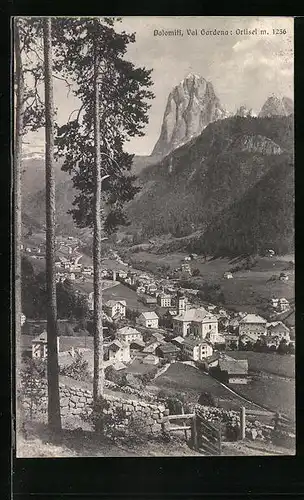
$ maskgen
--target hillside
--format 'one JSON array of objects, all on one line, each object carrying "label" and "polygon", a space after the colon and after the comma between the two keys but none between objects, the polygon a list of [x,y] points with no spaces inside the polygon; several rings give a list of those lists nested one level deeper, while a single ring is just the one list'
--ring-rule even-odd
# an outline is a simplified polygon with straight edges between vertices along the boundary
[{"label": "hillside", "polygon": [[[196,138],[174,151],[157,164],[149,166],[141,172],[139,177],[143,189],[129,205],[129,214],[134,232],[140,232],[143,238],[169,233],[176,237],[184,237],[199,230],[202,241],[214,249],[221,246],[216,244],[217,238],[221,239],[221,230],[220,223],[225,212],[225,226],[230,221],[223,240],[245,224],[249,225],[248,233],[258,240],[261,246],[265,244],[273,246],[274,226],[276,233],[276,241],[285,240],[282,244],[289,252],[292,227],[293,199],[292,185],[293,175],[292,163],[293,143],[293,116],[285,117],[276,116],[263,118],[243,117],[234,117],[212,123]],[[249,237],[248,244],[242,246],[250,252],[255,252]],[[240,248],[233,248],[232,242],[227,241],[227,251],[233,250],[239,253]],[[244,222],[241,221],[245,209]],[[251,231],[252,223],[256,229]],[[251,191],[256,185],[256,191]]]}]

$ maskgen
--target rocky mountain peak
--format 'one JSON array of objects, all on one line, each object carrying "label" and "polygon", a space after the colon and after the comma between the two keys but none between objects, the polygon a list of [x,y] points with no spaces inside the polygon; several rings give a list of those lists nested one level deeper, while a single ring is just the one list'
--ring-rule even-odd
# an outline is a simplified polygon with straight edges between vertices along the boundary
[{"label": "rocky mountain peak", "polygon": [[201,133],[204,128],[210,123],[216,120],[227,117],[227,113],[221,105],[219,100],[214,91],[213,85],[201,76],[190,73],[170,92],[165,111],[160,136],[154,148],[152,155],[165,155],[174,149],[180,146]]},{"label": "rocky mountain peak", "polygon": [[273,94],[268,98],[262,107],[258,117],[281,116],[287,116],[293,113],[293,108],[294,108],[292,99],[286,96],[281,98]]}]

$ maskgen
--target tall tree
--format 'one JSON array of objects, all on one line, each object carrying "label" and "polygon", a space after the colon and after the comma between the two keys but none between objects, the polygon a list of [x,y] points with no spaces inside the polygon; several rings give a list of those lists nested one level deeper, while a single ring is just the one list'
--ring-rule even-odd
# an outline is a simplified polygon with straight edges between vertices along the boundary
[{"label": "tall tree", "polygon": [[143,128],[148,119],[147,112],[149,106],[146,101],[154,96],[148,89],[152,83],[150,77],[151,72],[143,68],[135,68],[133,64],[124,59],[128,44],[135,41],[135,36],[116,32],[113,27],[114,19],[85,18],[75,20],[62,20],[62,28],[58,33],[56,48],[56,56],[63,61],[62,66],[66,72],[74,81],[74,93],[81,101],[76,118],[58,129],[57,143],[59,155],[64,156],[63,169],[71,173],[74,185],[79,192],[74,201],[73,218],[80,227],[93,227],[94,299],[94,398],[103,393],[104,374],[102,368],[103,351],[101,274],[100,270],[102,230],[112,233],[119,224],[128,224],[123,208],[124,203],[132,199],[138,190],[134,184],[135,178],[130,172],[133,156],[123,151],[124,142],[131,136],[143,135]]},{"label": "tall tree", "polygon": [[55,267],[55,213],[56,209],[55,202],[54,150],[54,124],[55,120],[54,111],[53,90],[52,71],[53,67],[52,60],[52,37],[51,18],[46,17],[43,21],[44,56],[45,72],[44,76],[45,92],[45,163],[46,197],[46,272],[47,294],[47,345],[48,349],[47,364],[48,392],[48,420],[51,430],[56,431],[61,429],[60,403],[59,390],[59,373],[57,343],[58,332],[57,317],[56,290]]},{"label": "tall tree", "polygon": [[15,70],[16,93],[15,108],[16,106],[15,123],[15,137],[14,160],[14,223],[15,245],[14,251],[15,263],[15,316],[16,320],[15,327],[15,333],[17,380],[17,386],[20,382],[20,372],[19,367],[21,359],[21,316],[22,312],[21,285],[21,244],[22,240],[21,217],[21,182],[22,160],[22,139],[24,111],[24,78],[22,64],[20,35],[18,21],[16,18],[14,29]]},{"label": "tall tree", "polygon": [[[43,104],[40,99],[38,91],[38,86],[42,76],[42,68],[41,63],[37,60],[31,60],[29,53],[36,51],[37,35],[37,21],[16,17],[14,21],[14,77],[15,97],[14,108],[15,112],[14,135],[14,244],[14,268],[15,274],[14,278],[15,294],[15,331],[17,388],[20,381],[19,372],[19,367],[21,359],[21,352],[20,348],[21,338],[22,290],[22,276],[21,255],[22,233],[22,191],[21,187],[22,179],[22,168],[23,138],[26,132],[36,130],[43,124]],[[29,85],[29,78],[31,81]]]}]

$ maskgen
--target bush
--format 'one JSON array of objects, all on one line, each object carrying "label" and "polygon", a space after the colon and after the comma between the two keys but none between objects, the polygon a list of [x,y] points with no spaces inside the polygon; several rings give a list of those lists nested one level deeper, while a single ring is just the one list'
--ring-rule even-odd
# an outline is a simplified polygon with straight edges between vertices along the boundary
[{"label": "bush", "polygon": [[68,366],[62,367],[60,370],[60,374],[71,377],[72,378],[76,380],[83,381],[91,381],[91,375],[89,371],[88,365],[88,361],[84,360],[82,354],[76,353],[76,356],[73,362]]},{"label": "bush", "polygon": [[209,392],[202,392],[199,398],[198,403],[203,406],[207,406],[218,407],[218,403],[214,395]]},{"label": "bush", "polygon": [[150,431],[146,423],[146,419],[135,414],[127,415],[126,411],[120,408],[112,408],[109,402],[105,398],[101,397],[92,407],[92,413],[84,419],[92,424],[95,432],[98,436],[111,441],[123,440],[127,440],[129,444],[140,444],[147,441]]}]

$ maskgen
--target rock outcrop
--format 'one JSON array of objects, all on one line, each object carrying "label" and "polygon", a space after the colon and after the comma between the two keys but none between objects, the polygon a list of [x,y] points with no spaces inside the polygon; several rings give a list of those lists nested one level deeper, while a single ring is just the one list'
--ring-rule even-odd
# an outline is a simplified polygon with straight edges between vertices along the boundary
[{"label": "rock outcrop", "polygon": [[281,98],[281,99],[274,95],[271,95],[266,101],[262,107],[258,117],[281,116],[287,116],[293,113],[294,107],[292,99],[285,97]]},{"label": "rock outcrop", "polygon": [[210,123],[219,119],[226,118],[228,114],[221,105],[219,100],[214,91],[213,85],[200,76],[189,74],[179,85],[175,87],[169,95],[165,112],[160,136],[154,148],[152,155],[165,155],[200,134],[205,127]]}]

